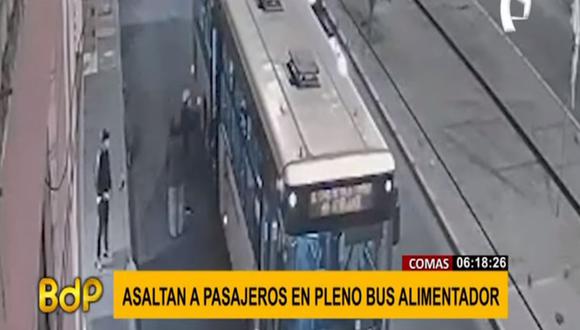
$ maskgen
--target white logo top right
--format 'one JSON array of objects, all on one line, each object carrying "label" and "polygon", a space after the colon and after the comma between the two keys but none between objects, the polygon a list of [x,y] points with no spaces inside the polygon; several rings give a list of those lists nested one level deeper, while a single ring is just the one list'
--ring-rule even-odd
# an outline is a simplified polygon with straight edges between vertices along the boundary
[{"label": "white logo top right", "polygon": [[531,11],[532,0],[515,0],[523,6],[523,12],[521,16],[513,16],[511,12],[511,4],[512,0],[501,0],[500,11],[501,21],[504,32],[509,33],[516,31],[513,21],[522,20],[527,20]]}]

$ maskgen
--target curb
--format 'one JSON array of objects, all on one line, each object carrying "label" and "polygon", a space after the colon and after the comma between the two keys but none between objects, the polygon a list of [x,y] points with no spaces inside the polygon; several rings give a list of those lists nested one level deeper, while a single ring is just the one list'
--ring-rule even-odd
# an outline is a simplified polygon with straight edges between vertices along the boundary
[{"label": "curb", "polygon": [[[130,220],[129,203],[129,198],[128,167],[126,150],[125,109],[124,81],[122,69],[121,36],[120,11],[119,0],[109,0],[108,6],[106,6],[106,11],[111,15],[114,22],[114,27],[116,35],[115,40],[116,40],[118,73],[123,90],[119,91],[121,99],[121,109],[122,115],[121,120],[123,121],[122,130],[123,137],[121,141],[122,148],[125,152],[120,155],[122,167],[121,173],[124,186],[122,191],[124,195],[125,199],[123,215],[125,225],[124,228],[126,239],[128,243],[127,255],[128,259],[124,269],[133,271],[138,269],[135,260],[133,252],[133,240]],[[127,320],[129,330],[140,330],[140,321],[133,319]]]},{"label": "curb", "polygon": [[[120,161],[122,165],[121,172],[121,178],[124,182],[122,192],[125,199],[125,203],[123,203],[123,215],[125,236],[128,243],[127,247],[127,262],[125,266],[125,270],[137,271],[137,265],[134,258],[132,242],[133,241],[130,221],[129,204],[128,170],[127,165],[125,126],[125,105],[124,90],[119,91],[121,99],[121,111],[122,115],[120,120],[123,121],[122,129],[121,150],[126,151],[120,155]],[[105,12],[111,16],[114,23],[115,44],[117,49],[116,53],[117,67],[118,73],[122,86],[124,86],[124,82],[122,69],[121,48],[121,35],[120,12],[119,0],[107,0],[105,6]],[[129,330],[136,330],[140,329],[140,324],[136,319],[127,320]]]}]

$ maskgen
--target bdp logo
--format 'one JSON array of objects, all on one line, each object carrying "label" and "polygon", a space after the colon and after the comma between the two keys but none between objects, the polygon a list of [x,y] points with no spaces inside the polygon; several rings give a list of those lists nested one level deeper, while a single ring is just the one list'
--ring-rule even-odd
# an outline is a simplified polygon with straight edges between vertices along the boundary
[{"label": "bdp logo", "polygon": [[523,14],[520,16],[512,16],[511,9],[511,4],[512,0],[501,0],[500,8],[501,24],[502,22],[503,30],[507,33],[513,32],[516,30],[513,21],[522,20],[527,20],[531,11],[532,0],[516,0],[523,5]]},{"label": "bdp logo", "polygon": [[[90,308],[90,304],[99,301],[103,293],[103,286],[101,282],[98,278],[88,278],[82,286],[82,297],[81,294],[81,278],[74,278],[74,286],[65,286],[59,293],[59,288],[55,279],[48,277],[39,280],[39,308],[42,313],[53,313],[60,306],[63,311],[67,313],[72,313],[79,309],[82,301],[82,311],[86,313]],[[67,303],[67,296],[69,296],[73,299]]]}]

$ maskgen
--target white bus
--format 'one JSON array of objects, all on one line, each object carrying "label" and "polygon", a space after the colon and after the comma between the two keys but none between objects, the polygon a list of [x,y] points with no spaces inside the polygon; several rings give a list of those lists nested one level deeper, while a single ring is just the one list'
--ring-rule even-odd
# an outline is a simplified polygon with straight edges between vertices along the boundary
[{"label": "white bus", "polygon": [[[206,133],[215,159],[219,194],[219,203],[233,269],[288,270],[365,270],[389,268],[390,251],[398,239],[399,223],[398,191],[394,181],[395,163],[392,153],[344,67],[344,59],[337,57],[336,47],[332,47],[332,32],[322,25],[308,0],[267,1],[247,0],[195,0],[194,13],[196,44],[196,67],[204,68],[198,79],[210,94],[209,123]],[[362,324],[354,320],[273,320],[259,323],[261,329],[352,329]],[[381,321],[365,321],[362,328],[379,328]]]}]

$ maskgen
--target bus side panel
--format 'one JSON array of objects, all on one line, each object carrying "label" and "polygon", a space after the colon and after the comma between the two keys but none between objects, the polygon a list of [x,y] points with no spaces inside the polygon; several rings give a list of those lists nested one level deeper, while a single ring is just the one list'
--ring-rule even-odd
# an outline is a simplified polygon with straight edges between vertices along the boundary
[{"label": "bus side panel", "polygon": [[225,131],[220,129],[219,140],[220,145],[219,160],[219,165],[220,213],[222,217],[224,232],[230,254],[230,261],[234,270],[245,270],[256,269],[256,264],[252,247],[248,234],[245,217],[242,210],[240,203],[238,190],[234,178],[233,169],[231,165],[231,161],[227,151],[229,149],[225,135]]}]

